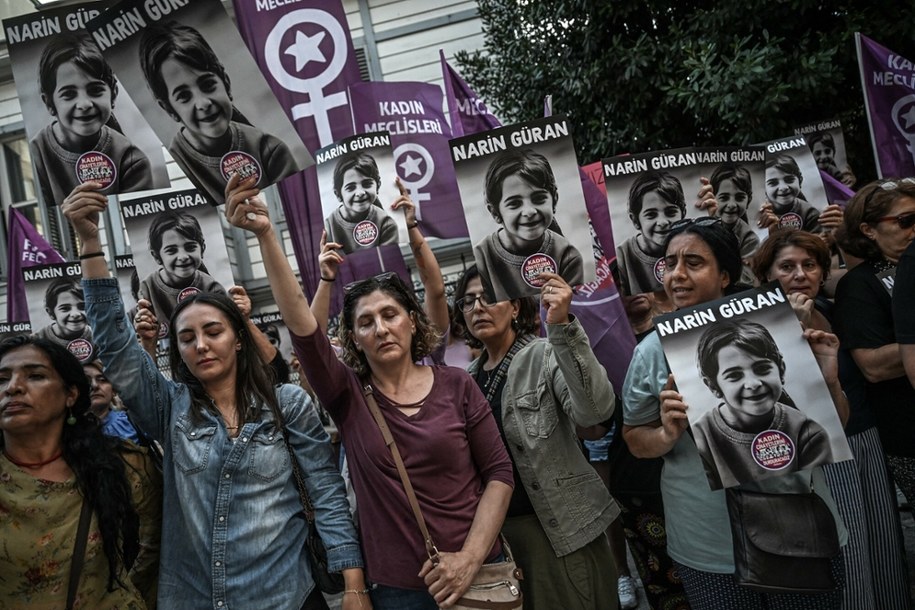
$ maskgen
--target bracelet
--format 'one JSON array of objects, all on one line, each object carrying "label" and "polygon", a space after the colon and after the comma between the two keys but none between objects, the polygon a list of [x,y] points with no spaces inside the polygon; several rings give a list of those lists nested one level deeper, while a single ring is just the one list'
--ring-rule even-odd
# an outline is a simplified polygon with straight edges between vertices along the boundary
[{"label": "bracelet", "polygon": [[414,221],[413,223],[407,224],[408,231],[410,229],[412,229],[418,227],[418,221]]},{"label": "bracelet", "polygon": [[105,253],[102,251],[95,251],[97,252],[86,253],[79,255],[78,259],[81,261],[98,257],[104,257]]},{"label": "bracelet", "polygon": [[360,589],[347,589],[342,592],[345,594],[350,593],[354,594],[363,595],[367,595],[369,592],[369,588],[358,590]]},{"label": "bracelet", "polygon": [[336,278],[328,278],[322,275],[320,276],[320,280],[331,283],[335,281]]}]

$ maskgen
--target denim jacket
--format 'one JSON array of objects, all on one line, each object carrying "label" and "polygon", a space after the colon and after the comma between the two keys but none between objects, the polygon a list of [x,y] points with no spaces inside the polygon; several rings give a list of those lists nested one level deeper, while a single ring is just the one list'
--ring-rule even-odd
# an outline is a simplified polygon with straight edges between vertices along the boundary
[{"label": "denim jacket", "polygon": [[[236,439],[230,439],[223,422],[207,412],[196,425],[190,417],[191,396],[187,386],[165,379],[139,344],[127,319],[116,280],[109,278],[83,280],[89,324],[93,329],[105,371],[141,427],[163,445],[164,502],[158,603],[163,609],[300,608],[314,585],[304,544],[307,531],[282,434],[274,422],[268,406],[263,404],[261,420],[244,424]],[[287,425],[289,440],[304,476],[307,491],[316,509],[317,526],[328,551],[329,567],[332,571],[364,566],[345,495],[343,482],[335,466],[330,444],[310,398],[297,386],[280,385],[276,393]]]},{"label": "denim jacket", "polygon": [[[502,421],[508,446],[516,468],[534,507],[537,516],[557,556],[566,555],[584,546],[603,534],[608,526],[619,514],[619,509],[594,469],[583,455],[575,426],[588,427],[610,419],[615,407],[615,396],[605,370],[592,353],[587,336],[578,321],[563,325],[547,325],[547,340],[536,339],[517,352],[509,367],[502,396]],[[476,359],[467,370],[474,376],[484,361]]]}]

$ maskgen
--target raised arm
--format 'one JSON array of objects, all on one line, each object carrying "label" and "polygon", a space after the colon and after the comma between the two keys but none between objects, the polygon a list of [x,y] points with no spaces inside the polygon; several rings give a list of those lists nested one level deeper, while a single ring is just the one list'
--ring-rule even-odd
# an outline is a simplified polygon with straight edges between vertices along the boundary
[{"label": "raised arm", "polygon": [[327,232],[323,231],[320,243],[320,253],[318,257],[320,280],[311,305],[313,313],[322,332],[326,333],[328,328],[330,305],[332,295],[333,285],[338,275],[339,265],[343,263],[344,258],[341,252],[343,246],[339,243],[327,241]]},{"label": "raised arm", "polygon": [[285,323],[292,333],[302,336],[310,336],[318,330],[319,326],[301,286],[292,269],[277,237],[274,227],[269,218],[266,204],[259,196],[259,189],[255,188],[253,177],[241,183],[237,174],[231,177],[226,187],[226,217],[230,224],[253,233],[257,239],[273,295]]},{"label": "raised arm", "polygon": [[228,293],[245,318],[246,323],[246,327],[261,357],[265,363],[271,363],[277,354],[277,350],[260,329],[251,321],[250,316],[252,308],[251,300],[244,288],[236,285],[231,287],[228,291]]},{"label": "raised arm", "polygon": [[401,194],[390,207],[395,210],[403,208],[409,233],[410,245],[421,281],[424,287],[424,308],[427,315],[440,332],[444,333],[449,329],[450,320],[444,282],[439,264],[418,226],[415,205],[409,197],[409,193],[398,177],[395,182]]}]

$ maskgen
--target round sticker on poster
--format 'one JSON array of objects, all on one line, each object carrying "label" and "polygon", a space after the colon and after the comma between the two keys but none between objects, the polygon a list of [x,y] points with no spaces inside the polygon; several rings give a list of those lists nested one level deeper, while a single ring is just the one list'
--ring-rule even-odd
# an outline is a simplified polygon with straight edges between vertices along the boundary
[{"label": "round sticker on poster", "polygon": [[783,432],[776,430],[767,430],[758,434],[754,439],[751,445],[751,453],[754,460],[760,467],[769,470],[780,470],[788,466],[793,460],[795,456],[795,445],[791,438]]},{"label": "round sticker on poster", "polygon": [[369,246],[375,242],[379,234],[379,229],[373,222],[366,220],[357,224],[352,232],[354,241],[361,246]]},{"label": "round sticker on poster", "polygon": [[558,267],[554,259],[547,255],[542,253],[535,253],[524,260],[521,266],[521,271],[522,279],[529,285],[535,288],[539,288],[545,283],[537,277],[542,273],[558,273]]},{"label": "round sticker on poster", "polygon": [[663,283],[663,280],[666,269],[666,258],[658,258],[653,267],[653,272],[658,282]]},{"label": "round sticker on poster", "polygon": [[184,289],[178,294],[177,298],[177,302],[179,303],[188,298],[202,291],[197,288],[193,287],[189,287]]},{"label": "round sticker on poster", "polygon": [[169,326],[168,323],[163,321],[159,325],[158,334],[158,338],[161,339],[166,338],[168,335]]},{"label": "round sticker on poster", "polygon": [[104,154],[96,151],[90,151],[81,155],[77,160],[75,164],[75,169],[77,180],[81,183],[92,181],[99,182],[102,186],[102,190],[106,189],[114,183],[117,177],[117,167],[111,158]]},{"label": "round sticker on poster", "polygon": [[779,226],[784,228],[801,229],[803,225],[803,222],[801,216],[793,212],[789,212],[779,217]]},{"label": "round sticker on poster", "polygon": [[242,151],[230,151],[221,158],[220,165],[220,169],[223,177],[227,182],[233,174],[239,174],[241,181],[255,175],[255,185],[259,183],[262,173],[260,165],[252,155]]},{"label": "round sticker on poster", "polygon": [[67,350],[81,362],[85,362],[91,357],[93,349],[91,344],[87,339],[79,338],[69,342],[67,345]]}]

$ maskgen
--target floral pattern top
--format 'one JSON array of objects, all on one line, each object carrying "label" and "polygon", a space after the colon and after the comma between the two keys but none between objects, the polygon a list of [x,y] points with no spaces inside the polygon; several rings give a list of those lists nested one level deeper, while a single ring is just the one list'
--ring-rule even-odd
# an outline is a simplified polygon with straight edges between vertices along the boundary
[{"label": "floral pattern top", "polygon": [[[82,501],[74,478],[64,482],[53,482],[33,477],[12,463],[0,451],[0,601],[0,606],[33,610],[59,610],[66,605],[69,576]],[[121,451],[135,504],[140,517],[140,553],[127,579],[121,573],[121,580],[127,587],[116,586],[113,592],[107,591],[108,561],[104,552],[96,514],[91,518],[84,562],[73,610],[142,610],[155,604],[155,598],[161,513],[161,480],[143,450],[133,447]]]}]

